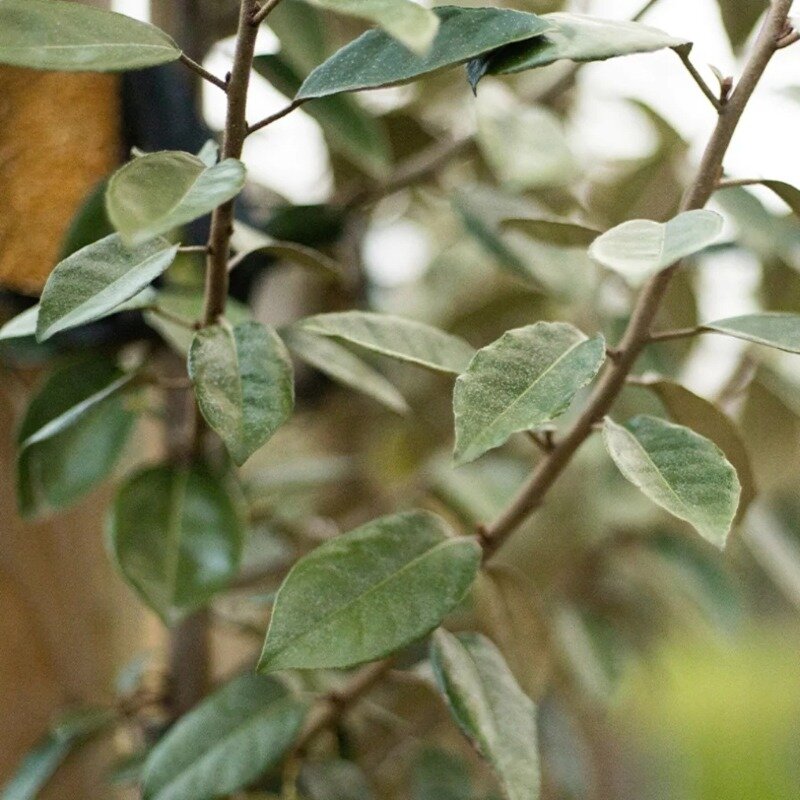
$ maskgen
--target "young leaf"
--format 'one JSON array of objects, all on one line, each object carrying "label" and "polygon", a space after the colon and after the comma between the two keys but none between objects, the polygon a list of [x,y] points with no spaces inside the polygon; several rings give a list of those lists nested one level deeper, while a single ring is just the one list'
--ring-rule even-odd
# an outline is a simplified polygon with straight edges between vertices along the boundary
[{"label": "young leaf", "polygon": [[566,323],[539,322],[533,325],[507,332],[498,341],[477,352],[466,372],[456,380],[453,403],[455,416],[456,440],[454,458],[457,465],[462,465],[501,445],[515,432],[533,430],[554,419],[564,412],[575,394],[596,375],[605,358],[605,343],[602,335],[589,339],[581,331]]},{"label": "young leaf", "polygon": [[724,547],[738,508],[741,489],[735,470],[718,447],[707,439],[687,428],[651,416],[638,416],[622,426],[607,418],[604,427],[604,438],[610,454],[623,475],[654,502],[680,519],[687,521],[705,538],[718,547]]},{"label": "young leaf", "polygon": [[465,369],[474,354],[474,349],[461,339],[420,322],[391,315],[358,311],[348,311],[311,316],[300,321],[297,326],[306,331],[343,340],[373,352],[403,361],[412,363],[437,371],[459,373]]},{"label": "young leaf", "polygon": [[536,707],[518,685],[497,648],[485,637],[479,634],[461,634],[457,636],[440,629],[434,635],[431,648],[431,659],[439,686],[447,700],[454,718],[464,733],[493,767],[509,800],[538,800],[540,789],[540,777],[537,739]]},{"label": "young leaf", "polygon": [[418,55],[424,55],[432,43],[439,27],[439,19],[433,12],[409,0],[312,0],[316,5],[338,13],[351,15],[367,19],[379,25],[388,33]]},{"label": "young leaf", "polygon": [[596,238],[589,250],[590,257],[603,266],[618,273],[633,285],[641,284],[652,275],[701,250],[715,241],[722,229],[723,219],[719,214],[706,210],[693,210],[681,214],[664,224],[648,220],[634,220],[624,223]]},{"label": "young leaf", "polygon": [[219,434],[235,462],[240,466],[258,449],[269,440],[274,433],[290,416],[294,405],[294,386],[292,366],[284,344],[275,331],[258,322],[250,321],[234,326],[223,323],[201,329],[194,337],[188,357],[188,369],[199,407],[208,424]]},{"label": "young leaf", "polygon": [[700,327],[705,330],[730,336],[792,353],[800,353],[800,315],[776,312],[764,312],[755,314],[745,315],[707,323]]},{"label": "young leaf", "polygon": [[586,226],[567,221],[542,218],[535,219],[519,218],[507,218],[501,223],[504,230],[512,230],[521,232],[535,240],[543,243],[566,248],[582,248],[589,247],[592,243],[602,232]]},{"label": "young leaf", "polygon": [[153,750],[146,761],[143,776],[143,800],[211,800],[232,794],[252,783],[277,764],[290,747],[300,731],[307,709],[305,704],[292,696],[279,681],[265,676],[244,675],[235,679],[209,697],[175,724]]},{"label": "young leaf", "polygon": [[535,37],[552,28],[552,24],[533,14],[504,9],[480,8],[474,9],[446,6],[433,9],[440,21],[439,30],[428,52],[423,56],[415,55],[386,33],[379,30],[369,31],[340,50],[313,71],[304,82],[295,97],[299,100],[308,100],[351,91],[359,91],[404,83],[445,68],[452,67],[507,44]]},{"label": "young leaf", "polygon": [[239,565],[245,533],[243,519],[237,504],[224,482],[197,467],[189,469],[167,466],[157,466],[142,470],[128,478],[118,491],[109,518],[109,546],[123,575],[148,605],[168,624],[173,624],[191,612],[201,607],[235,575]]},{"label": "young leaf", "polygon": [[281,331],[281,335],[289,349],[299,358],[337,382],[371,397],[397,413],[404,414],[409,410],[407,402],[395,387],[382,375],[345,347],[334,340],[307,332],[295,325]]},{"label": "young leaf", "polygon": [[642,384],[655,394],[661,401],[672,419],[676,422],[687,427],[716,444],[723,452],[737,473],[742,489],[737,519],[741,519],[756,495],[755,479],[747,450],[737,426],[718,406],[681,385],[664,378],[645,377]]},{"label": "young leaf", "polygon": [[60,508],[70,505],[105,478],[114,467],[124,447],[134,422],[134,414],[126,409],[123,398],[116,392],[126,378],[116,365],[104,359],[80,360],[53,373],[30,403],[17,437],[20,450],[17,468],[17,488],[20,511],[27,518],[53,508]]},{"label": "young leaf", "polygon": [[24,758],[17,771],[0,790],[0,800],[34,800],[69,754],[75,749],[109,726],[115,716],[107,710],[89,708],[71,712],[61,717],[51,729]]},{"label": "young leaf", "polygon": [[485,74],[510,74],[548,65],[558,60],[567,59],[577,62],[597,61],[637,53],[650,52],[665,48],[673,48],[689,45],[686,40],[672,37],[659,30],[637,22],[610,20],[569,13],[551,13],[542,17],[554,26],[541,37],[505,47],[474,60],[468,65],[468,76],[473,88]]},{"label": "young leaf", "polygon": [[96,320],[108,315],[140,292],[171,265],[177,254],[178,248],[161,239],[130,249],[123,244],[118,234],[113,234],[78,251],[56,266],[46,283],[41,297],[36,330],[37,340],[43,341],[57,332]]},{"label": "young leaf", "polygon": [[125,71],[167,63],[179,59],[181,51],[170,37],[158,28],[123,15],[77,3],[49,0],[0,0],[0,63],[42,70],[75,71]]},{"label": "young leaf", "polygon": [[443,520],[427,512],[415,511],[376,519],[317,548],[295,564],[278,592],[258,670],[341,668],[381,658],[426,635],[460,602],[475,578],[482,554],[476,539],[452,537]]},{"label": "young leaf", "polygon": [[141,244],[209,213],[238,194],[245,184],[245,166],[237,159],[228,159],[209,167],[198,157],[179,151],[164,151],[141,156],[127,163],[110,178],[106,194],[106,204],[109,218],[126,243],[133,245]]}]

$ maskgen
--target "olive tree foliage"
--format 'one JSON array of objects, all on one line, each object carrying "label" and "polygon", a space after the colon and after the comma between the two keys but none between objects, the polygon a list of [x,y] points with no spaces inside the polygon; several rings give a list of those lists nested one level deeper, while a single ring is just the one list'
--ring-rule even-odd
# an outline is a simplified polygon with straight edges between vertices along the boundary
[{"label": "olive tree foliage", "polygon": [[[778,428],[798,405],[789,367],[772,353],[800,353],[796,219],[771,212],[747,186],[758,181],[725,174],[725,156],[735,130],[774,55],[795,41],[786,0],[737,15],[735,3],[720,2],[735,47],[750,41],[739,75],[710,86],[691,62],[692,19],[675,35],[639,21],[606,20],[566,12],[558,2],[424,7],[406,0],[242,0],[233,67],[227,76],[211,75],[157,28],[121,15],[57,0],[0,0],[0,62],[39,70],[122,71],[179,61],[226,96],[227,116],[222,137],[199,152],[135,152],[78,214],[72,238],[35,306],[0,329],[7,355],[49,357],[53,365],[20,424],[17,482],[21,514],[57,513],[113,475],[117,495],[106,512],[108,550],[124,579],[178,640],[188,621],[240,630],[245,666],[207,690],[187,714],[174,713],[168,684],[145,692],[134,668],[124,670],[113,701],[64,713],[1,794],[4,800],[34,798],[69,752],[93,738],[115,734],[127,751],[109,781],[137,784],[146,800],[209,800],[226,797],[535,799],[566,796],[565,781],[596,797],[607,769],[595,726],[616,673],[667,627],[700,609],[712,624],[728,624],[742,598],[732,589],[730,562],[750,563],[735,532],[757,491],[744,435],[728,412],[748,415],[747,397],[766,392]],[[701,91],[708,100],[709,139],[699,164],[691,164],[682,138],[651,109],[641,108],[657,134],[654,154],[591,174],[570,149],[564,129],[572,80],[584,63],[659,50],[675,51],[675,91]],[[271,196],[254,227],[237,220],[237,197],[250,191],[242,152],[247,137],[302,107],[320,124],[330,149],[336,184],[330,203],[305,207]],[[693,269],[701,252],[738,248],[751,250],[763,264],[763,312],[724,319],[698,319]],[[435,258],[419,282],[393,289],[371,285],[358,259],[364,228],[399,217],[427,230]],[[270,264],[264,293],[287,263],[307,272],[307,316],[272,321],[229,296],[229,285],[255,258]],[[709,401],[680,384],[681,369],[697,337],[733,337],[753,345],[719,397]],[[75,354],[57,346],[70,331],[123,312],[141,314],[152,335]],[[287,96],[287,107],[263,121],[246,117],[248,89],[256,72]],[[153,415],[166,430],[163,460],[143,463],[134,446],[144,418]],[[397,109],[383,112],[354,93],[409,84]],[[800,192],[777,178],[760,182],[800,214]],[[210,214],[210,236],[203,246],[184,241],[184,226]],[[255,55],[260,25],[269,24],[280,39],[279,53]],[[724,216],[736,223],[739,239],[722,240]],[[773,470],[764,484],[785,488]]]}]

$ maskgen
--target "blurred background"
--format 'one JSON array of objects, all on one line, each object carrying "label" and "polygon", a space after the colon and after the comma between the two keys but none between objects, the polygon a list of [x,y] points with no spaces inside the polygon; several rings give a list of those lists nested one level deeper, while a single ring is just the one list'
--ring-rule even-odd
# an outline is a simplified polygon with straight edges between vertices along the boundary
[{"label": "blurred background", "polygon": [[[689,397],[631,387],[613,414],[657,413],[700,428],[738,461],[748,501],[726,551],[720,554],[646,500],[616,473],[599,441],[589,441],[534,519],[502,552],[453,626],[482,628],[502,648],[521,684],[539,702],[545,798],[795,800],[800,792],[800,358],[718,336],[651,347],[639,366],[691,388]],[[583,250],[549,245],[501,229],[501,219],[543,213],[581,219],[603,229],[638,216],[663,220],[673,215],[714,123],[714,112],[671,50],[583,66],[560,63],[536,72],[482,81],[475,99],[460,69],[414,84],[302,109],[248,140],[244,156],[250,181],[242,214],[250,228],[317,247],[342,264],[345,280],[334,286],[294,265],[245,261],[231,276],[236,298],[275,326],[317,311],[363,306],[425,320],[483,347],[505,331],[541,319],[564,319],[616,341],[631,307],[630,291],[589,262]],[[259,581],[214,603],[216,676],[246,666],[265,631],[270,595],[289,561],[337,532],[410,504],[432,507],[466,528],[491,518],[506,504],[538,456],[530,441],[516,440],[468,467],[452,470],[451,382],[404,367],[375,363],[411,406],[403,416],[299,364],[298,413],[243,472],[253,522],[246,567]],[[156,336],[136,317],[45,349],[27,341],[1,342],[0,559],[0,701],[8,721],[0,735],[0,778],[4,778],[58,710],[75,703],[98,702],[154,679],[164,670],[164,634],[116,577],[102,548],[102,515],[112,489],[101,486],[58,515],[23,522],[15,512],[13,431],[46,372],[87,347],[135,346]],[[224,125],[224,103],[218,91],[166,72],[66,85],[6,67],[0,70],[0,186],[9,187],[12,208],[0,226],[1,320],[21,310],[54,264],[76,214],[84,216],[93,189],[131,147],[196,149]],[[669,329],[762,309],[800,312],[800,212],[759,186],[720,190],[712,204],[727,220],[723,239],[674,282],[660,322]],[[366,705],[351,723],[349,746],[378,798],[490,798],[491,780],[454,730],[418,664],[415,673]],[[726,162],[726,177],[779,179],[800,187],[800,48],[779,52],[748,109]],[[261,35],[248,116],[252,122],[285,106],[292,73],[301,76],[365,27],[292,0],[285,0]],[[756,0],[657,0],[642,21],[695,43],[691,58],[709,83],[737,73],[766,3]],[[224,0],[112,0],[113,9],[160,24],[212,72],[223,76],[230,67],[235,3]],[[110,765],[137,747],[127,739],[73,761],[46,797],[97,797]],[[619,19],[633,18],[643,0],[520,0],[495,4],[543,13],[563,9]],[[156,457],[163,445],[156,415],[144,415],[122,458],[124,469]],[[198,291],[202,265],[188,255],[170,271],[167,288]],[[41,199],[22,211],[30,182],[24,158],[40,166]],[[160,329],[162,340],[180,350],[173,331]],[[396,730],[408,734],[411,745],[396,748]],[[704,401],[712,401],[727,414],[721,422]],[[77,98],[88,104],[70,119]]]}]

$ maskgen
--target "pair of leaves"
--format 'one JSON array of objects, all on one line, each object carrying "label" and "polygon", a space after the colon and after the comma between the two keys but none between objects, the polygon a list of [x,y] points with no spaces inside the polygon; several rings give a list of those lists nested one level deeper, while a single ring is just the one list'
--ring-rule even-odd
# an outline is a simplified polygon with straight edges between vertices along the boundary
[{"label": "pair of leaves", "polygon": [[75,71],[122,71],[154,66],[177,60],[182,53],[173,40],[159,29],[126,16],[76,3],[51,0],[0,0],[0,63],[42,70]]},{"label": "pair of leaves", "polygon": [[259,448],[269,440],[274,433],[290,416],[294,405],[294,383],[292,365],[282,340],[274,330],[258,322],[251,321],[232,326],[224,321],[216,325],[205,327],[194,336],[189,353],[188,368],[199,407],[205,419],[222,439],[235,462],[240,466]]},{"label": "pair of leaves", "polygon": [[712,244],[722,231],[723,219],[719,214],[706,210],[693,210],[681,214],[666,223],[660,223],[649,220],[632,220],[624,223],[603,234],[594,240],[589,250],[590,257],[598,263],[622,276],[626,281],[635,286],[640,285],[651,276]]},{"label": "pair of leaves", "polygon": [[612,458],[624,476],[654,502],[680,519],[687,521],[706,539],[717,547],[724,547],[738,508],[741,490],[736,471],[720,449],[712,442],[688,428],[649,416],[638,416],[622,426],[607,418],[604,425],[604,439]]},{"label": "pair of leaves", "polygon": [[540,775],[537,743],[538,737],[535,705],[519,686],[497,648],[486,638],[478,634],[452,634],[440,629],[433,637],[431,659],[437,681],[460,728],[493,767],[509,800],[537,800],[540,793]]},{"label": "pair of leaves", "polygon": [[197,467],[156,466],[142,470],[129,477],[119,489],[110,514],[108,528],[109,547],[124,577],[166,624],[173,624],[193,611],[204,606],[215,593],[225,587],[237,572],[244,542],[245,525],[239,504],[224,480]]},{"label": "pair of leaves", "polygon": [[533,325],[507,332],[497,341],[477,353],[466,371],[456,381],[453,401],[455,417],[456,439],[454,458],[457,465],[463,464],[502,444],[515,432],[536,429],[558,417],[567,407],[577,392],[595,376],[605,360],[605,342],[601,335],[590,339],[568,323],[539,322]]},{"label": "pair of leaves", "polygon": [[99,359],[78,361],[53,373],[29,405],[18,435],[17,491],[19,509],[27,517],[70,505],[107,477],[119,459],[134,423],[134,414],[127,409],[121,391],[132,377],[124,374],[111,362]]},{"label": "pair of leaves", "polygon": [[231,158],[209,166],[199,157],[180,151],[163,151],[135,158],[115,173],[109,181],[106,193],[106,205],[109,218],[127,246],[136,246],[167,233],[208,213],[236,196],[245,184],[245,168],[241,161]]},{"label": "pair of leaves", "polygon": [[226,796],[248,786],[277,764],[292,745],[300,730],[307,711],[306,705],[289,694],[284,686],[273,678],[255,675],[245,675],[232,681],[207,699],[176,723],[152,751],[145,764],[143,775],[143,800],[206,800]]},{"label": "pair of leaves", "polygon": [[462,599],[475,578],[481,560],[481,549],[475,538],[454,538],[443,521],[429,512],[415,511],[377,519],[355,530],[331,540],[297,562],[278,591],[259,667],[261,671],[295,668],[341,668],[381,658],[429,633]]}]

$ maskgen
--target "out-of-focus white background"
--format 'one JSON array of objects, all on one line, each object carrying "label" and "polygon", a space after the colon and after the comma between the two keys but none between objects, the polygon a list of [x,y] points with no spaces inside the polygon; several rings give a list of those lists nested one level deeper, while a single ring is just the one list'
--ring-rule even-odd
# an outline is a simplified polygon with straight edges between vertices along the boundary
[{"label": "out-of-focus white background", "polygon": [[[570,117],[570,143],[586,169],[609,159],[645,155],[654,143],[648,123],[626,100],[635,99],[645,102],[665,117],[691,143],[697,159],[714,122],[714,112],[671,50],[590,64],[579,72],[579,99]],[[735,178],[777,177],[800,186],[800,153],[797,146],[800,129],[800,103],[788,96],[787,88],[800,86],[800,60],[797,47],[778,54],[767,73],[740,126],[726,162],[727,173]],[[248,139],[245,155],[251,177],[297,203],[324,202],[331,188],[327,151],[318,124],[300,110]],[[737,75],[738,65],[723,29],[716,0],[661,0],[642,21],[694,42],[693,61],[712,86],[716,80],[707,65],[713,65],[726,75]],[[719,318],[757,309],[753,291],[758,279],[758,265],[745,254],[727,252],[706,258],[700,269],[700,318]],[[403,220],[375,228],[366,239],[364,252],[365,266],[383,285],[400,284],[419,275],[432,255],[423,231]],[[683,379],[699,391],[712,391],[727,375],[744,345],[735,339],[702,339]],[[262,79],[254,75],[248,118],[255,121],[281,108],[287,101]],[[581,3],[581,11],[603,17],[627,19],[642,7],[644,0],[591,0]],[[221,129],[224,119],[223,96],[210,86],[204,96],[206,117],[212,128]],[[205,66],[223,76],[231,65],[232,41],[222,41],[210,55]],[[149,19],[149,0],[114,0],[114,9],[145,20]],[[275,38],[265,26],[259,42],[260,52],[273,52],[278,48]],[[756,191],[763,201],[775,208],[782,204],[771,193]],[[714,349],[709,361],[707,349]]]}]

